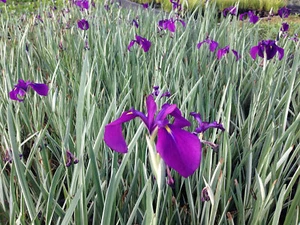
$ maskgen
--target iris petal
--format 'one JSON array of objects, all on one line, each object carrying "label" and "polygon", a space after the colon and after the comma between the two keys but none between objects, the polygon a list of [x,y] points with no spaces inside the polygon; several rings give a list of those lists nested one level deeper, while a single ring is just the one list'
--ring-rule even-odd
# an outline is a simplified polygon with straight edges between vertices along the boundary
[{"label": "iris petal", "polygon": [[225,129],[221,123],[218,123],[215,121],[211,123],[207,122],[203,122],[200,114],[195,112],[191,112],[190,115],[194,117],[198,123],[198,126],[195,130],[196,133],[202,133],[206,131],[207,129],[212,128],[216,128],[221,130],[224,131]]},{"label": "iris petal", "polygon": [[150,134],[154,125],[154,118],[157,108],[157,106],[152,95],[149,95],[146,100],[146,103],[148,115],[148,121],[147,125],[150,132]]},{"label": "iris petal", "polygon": [[38,83],[32,83],[28,85],[31,86],[33,90],[39,94],[39,95],[46,96],[48,95],[49,88],[48,87],[46,84]]},{"label": "iris petal", "polygon": [[211,52],[215,51],[215,50],[218,46],[218,42],[211,40],[210,45],[209,47]]},{"label": "iris petal", "polygon": [[125,153],[129,150],[128,149],[125,139],[122,133],[122,124],[135,118],[139,115],[133,112],[133,110],[128,110],[130,111],[125,111],[121,116],[121,117],[109,124],[105,126],[104,139],[105,143],[111,148],[116,151],[121,153]]},{"label": "iris petal", "polygon": [[259,46],[253,46],[250,50],[250,54],[253,59],[255,60],[257,56],[259,50]]},{"label": "iris petal", "polygon": [[277,48],[279,59],[280,60],[283,58],[284,54],[284,49],[280,47],[277,47]]},{"label": "iris petal", "polygon": [[178,172],[181,176],[186,177],[192,175],[199,166],[201,159],[201,144],[197,136],[189,132],[170,124],[165,127],[158,130],[156,147],[158,152],[168,166],[172,168]]},{"label": "iris petal", "polygon": [[9,92],[9,95],[10,99],[15,100],[21,102],[22,102],[24,97],[26,93],[27,92],[20,88],[14,88],[13,90]]}]

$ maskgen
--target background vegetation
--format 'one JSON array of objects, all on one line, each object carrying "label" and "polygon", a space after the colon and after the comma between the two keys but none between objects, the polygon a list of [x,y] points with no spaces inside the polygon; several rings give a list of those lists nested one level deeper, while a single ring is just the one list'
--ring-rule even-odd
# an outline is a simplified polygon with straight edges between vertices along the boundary
[{"label": "background vegetation", "polygon": [[[129,144],[129,153],[124,155],[111,151],[103,142],[104,125],[119,117],[122,112],[132,107],[145,113],[145,97],[152,92],[152,87],[159,84],[162,92],[168,90],[173,94],[170,98],[156,98],[160,106],[166,101],[177,104],[187,119],[190,111],[200,112],[205,121],[221,121],[227,131],[208,130],[202,138],[220,144],[217,152],[203,144],[201,167],[190,177],[184,180],[174,170],[175,189],[165,185],[157,224],[242,224],[299,225],[300,187],[299,183],[300,167],[300,78],[299,74],[300,62],[299,42],[295,42],[290,39],[300,28],[295,26],[294,31],[279,40],[277,44],[285,49],[285,56],[280,62],[277,57],[268,62],[264,71],[262,58],[252,60],[248,50],[262,39],[261,21],[255,25],[246,22],[240,23],[236,17],[218,18],[216,6],[210,3],[202,16],[201,12],[196,20],[193,15],[185,17],[186,27],[176,22],[177,30],[173,35],[166,31],[158,34],[157,25],[159,20],[166,18],[164,14],[155,15],[149,10],[129,10],[120,8],[114,3],[107,11],[101,3],[84,12],[74,5],[62,5],[62,9],[56,10],[45,4],[38,8],[39,17],[34,14],[11,14],[7,7],[2,8],[0,23],[0,72],[2,76],[0,88],[0,124],[1,134],[0,147],[2,158],[11,150],[12,163],[0,161],[0,224],[149,224],[155,213],[157,184],[149,165],[146,141],[146,131],[138,119],[124,126],[126,139]],[[7,96],[19,79],[48,83],[50,90],[48,97],[42,97],[30,90],[23,103],[13,101]],[[219,42],[220,48],[228,45],[239,52],[242,57],[238,62],[231,52],[219,61],[206,45],[196,49],[197,43],[204,40],[207,36]],[[136,44],[129,53],[127,46],[137,33],[153,42],[150,51],[146,53]],[[79,163],[66,168],[66,153],[68,149],[79,159]],[[77,21],[83,17],[89,21],[91,27],[86,31],[78,29]],[[211,201],[201,202],[201,192],[206,187]],[[267,39],[276,39],[277,32],[263,32]],[[132,25],[132,19],[138,20],[139,28]]]}]

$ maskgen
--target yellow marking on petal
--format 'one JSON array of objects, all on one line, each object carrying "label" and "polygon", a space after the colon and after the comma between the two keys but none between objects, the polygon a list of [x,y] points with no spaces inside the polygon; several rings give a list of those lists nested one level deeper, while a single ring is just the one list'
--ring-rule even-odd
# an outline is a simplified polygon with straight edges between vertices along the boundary
[{"label": "yellow marking on petal", "polygon": [[167,132],[171,134],[172,132],[168,125],[166,125],[165,128],[167,131]]},{"label": "yellow marking on petal", "polygon": [[133,114],[133,112],[129,112],[125,115],[129,115]]}]

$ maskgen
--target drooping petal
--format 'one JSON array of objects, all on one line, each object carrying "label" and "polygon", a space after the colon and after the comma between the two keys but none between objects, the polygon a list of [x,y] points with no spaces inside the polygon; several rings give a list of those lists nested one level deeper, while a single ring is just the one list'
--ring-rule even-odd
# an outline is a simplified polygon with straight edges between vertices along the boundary
[{"label": "drooping petal", "polygon": [[136,42],[143,48],[144,52],[148,52],[151,46],[151,42],[145,38],[142,37],[138,35],[136,35]]},{"label": "drooping petal", "polygon": [[205,41],[201,41],[203,42],[199,42],[197,45],[197,48],[200,49],[200,47],[201,47],[204,42],[205,44]]},{"label": "drooping petal", "polygon": [[280,47],[277,46],[278,56],[279,60],[281,60],[284,56],[284,49]]},{"label": "drooping petal", "polygon": [[201,145],[200,141],[197,136],[189,132],[175,126],[169,124],[162,128],[159,128],[158,130],[156,147],[158,152],[168,166],[172,168],[178,172],[182,177],[187,177],[193,174],[200,164],[201,158]]},{"label": "drooping petal", "polygon": [[232,49],[232,51],[236,58],[236,62],[237,61],[242,57],[240,55],[236,50]]},{"label": "drooping petal", "polygon": [[13,90],[9,92],[9,95],[10,99],[15,100],[20,102],[24,101],[24,96],[26,95],[26,91],[22,90],[24,89],[18,88],[14,88]]},{"label": "drooping petal", "polygon": [[246,12],[245,13],[241,13],[239,17],[239,20],[243,21],[245,16],[249,13]]},{"label": "drooping petal", "polygon": [[250,54],[253,59],[255,60],[257,56],[259,50],[259,46],[253,46],[250,50]]},{"label": "drooping petal", "polygon": [[218,50],[217,55],[218,60],[219,60],[225,55],[229,52],[229,46],[227,46]]},{"label": "drooping petal", "polygon": [[129,44],[127,48],[128,50],[129,52],[131,48],[135,43],[137,41],[133,40],[129,43]]},{"label": "drooping petal", "polygon": [[173,123],[171,124],[174,126],[181,128],[188,126],[192,125],[191,124],[188,120],[183,117],[180,110],[176,107],[173,112],[169,114],[175,118]]},{"label": "drooping petal", "polygon": [[47,96],[48,94],[49,89],[47,85],[42,83],[32,83],[28,85],[31,87],[32,87],[32,89],[40,95],[43,96]]},{"label": "drooping petal", "polygon": [[107,145],[114,150],[121,153],[126,153],[128,150],[126,142],[122,132],[122,124],[131,120],[139,116],[139,112],[133,109],[126,111],[116,120],[109,124],[105,126],[104,136],[104,140]]}]

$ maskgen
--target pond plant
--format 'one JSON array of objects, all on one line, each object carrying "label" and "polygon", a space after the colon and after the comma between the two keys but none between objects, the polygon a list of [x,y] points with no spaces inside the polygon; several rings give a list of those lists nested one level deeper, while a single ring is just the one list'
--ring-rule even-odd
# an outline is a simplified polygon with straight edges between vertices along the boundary
[{"label": "pond plant", "polygon": [[227,6],[221,15],[214,2],[209,1],[194,11],[183,14],[184,8],[179,1],[171,1],[172,9],[170,13],[155,13],[146,3],[137,9],[126,9],[115,3],[102,3],[85,0],[64,1],[60,6],[54,4],[42,5],[33,13],[10,13],[5,1],[1,1],[0,32],[0,71],[2,75],[0,90],[0,125],[1,129],[0,144],[0,224],[153,224],[187,225],[210,224],[250,224],[283,225],[299,224],[300,190],[299,180],[300,170],[300,75],[299,26],[290,29],[288,8],[279,9],[280,21],[276,33],[265,32],[262,38],[261,18],[253,10],[240,13],[238,4]]}]

